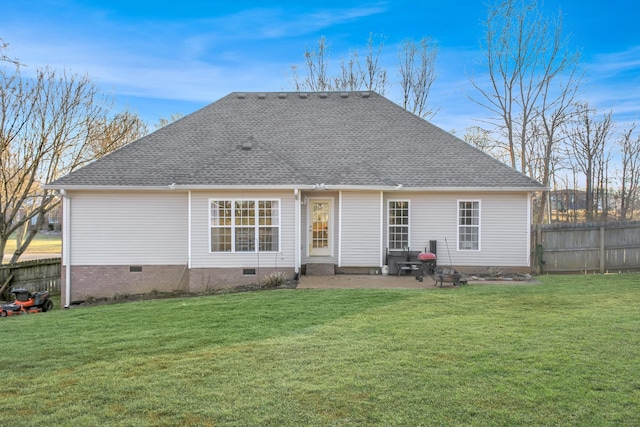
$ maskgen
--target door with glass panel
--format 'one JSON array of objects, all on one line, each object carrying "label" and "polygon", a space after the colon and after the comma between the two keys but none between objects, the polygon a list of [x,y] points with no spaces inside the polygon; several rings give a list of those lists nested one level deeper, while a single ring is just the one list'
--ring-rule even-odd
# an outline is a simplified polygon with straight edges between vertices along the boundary
[{"label": "door with glass panel", "polygon": [[330,199],[317,199],[309,201],[308,205],[309,213],[309,256],[331,256],[331,236],[332,232],[331,227],[332,222],[331,220],[332,204]]}]

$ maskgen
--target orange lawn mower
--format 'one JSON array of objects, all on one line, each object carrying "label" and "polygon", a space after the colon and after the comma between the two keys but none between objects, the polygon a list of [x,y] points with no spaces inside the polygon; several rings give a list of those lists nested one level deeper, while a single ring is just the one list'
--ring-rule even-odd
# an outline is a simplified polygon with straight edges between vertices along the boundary
[{"label": "orange lawn mower", "polygon": [[15,301],[4,305],[0,306],[0,317],[12,316],[12,315],[36,313],[49,311],[53,309],[53,303],[50,298],[50,295],[48,291],[43,291],[32,293],[25,289],[19,288],[11,291],[15,296]]}]

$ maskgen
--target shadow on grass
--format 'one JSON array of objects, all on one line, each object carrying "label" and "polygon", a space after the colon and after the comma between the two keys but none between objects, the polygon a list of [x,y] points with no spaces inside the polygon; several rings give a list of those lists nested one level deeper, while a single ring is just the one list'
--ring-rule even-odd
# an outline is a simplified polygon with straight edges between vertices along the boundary
[{"label": "shadow on grass", "polygon": [[67,366],[119,358],[123,352],[143,356],[187,351],[199,348],[261,340],[289,334],[306,333],[317,327],[345,316],[349,316],[412,297],[416,293],[399,290],[340,290],[322,291],[281,290],[276,291],[156,300],[95,306],[78,309],[61,310],[23,317],[22,321],[4,322],[1,334],[7,340],[11,337],[19,337],[22,342],[41,343],[12,351],[11,362],[16,370],[40,364]]}]

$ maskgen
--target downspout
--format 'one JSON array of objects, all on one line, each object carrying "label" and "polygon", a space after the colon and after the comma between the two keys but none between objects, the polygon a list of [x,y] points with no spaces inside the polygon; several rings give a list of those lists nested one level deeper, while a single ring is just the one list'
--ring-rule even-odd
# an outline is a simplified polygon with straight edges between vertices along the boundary
[{"label": "downspout", "polygon": [[380,193],[380,211],[379,215],[380,219],[379,229],[380,233],[379,240],[380,244],[379,248],[380,258],[380,267],[383,267],[385,264],[385,258],[386,252],[384,246],[384,193],[382,190]]},{"label": "downspout", "polygon": [[187,269],[191,269],[192,246],[192,192],[188,190],[188,252]]},{"label": "downspout", "polygon": [[299,189],[295,187],[294,192],[294,272],[297,279],[299,277],[299,273],[301,261],[301,203]]},{"label": "downspout", "polygon": [[338,212],[338,267],[342,267],[342,214],[343,216],[342,210],[343,194],[342,190],[339,191]]},{"label": "downspout", "polygon": [[71,217],[71,200],[64,189],[60,189],[60,194],[63,198],[63,246],[62,261],[65,266],[65,301],[64,308],[69,308],[71,296],[71,225],[70,221]]},{"label": "downspout", "polygon": [[533,218],[532,212],[533,206],[532,201],[534,197],[534,194],[528,192],[527,197],[527,223],[526,221],[527,227],[527,267],[531,268],[532,253],[531,240],[532,216]]}]

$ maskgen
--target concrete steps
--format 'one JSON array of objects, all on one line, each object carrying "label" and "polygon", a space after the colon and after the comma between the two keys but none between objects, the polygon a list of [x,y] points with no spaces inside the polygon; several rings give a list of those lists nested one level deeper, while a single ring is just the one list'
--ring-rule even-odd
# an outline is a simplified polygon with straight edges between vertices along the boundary
[{"label": "concrete steps", "polygon": [[331,263],[310,263],[306,265],[306,276],[331,276],[335,275],[335,265]]}]

